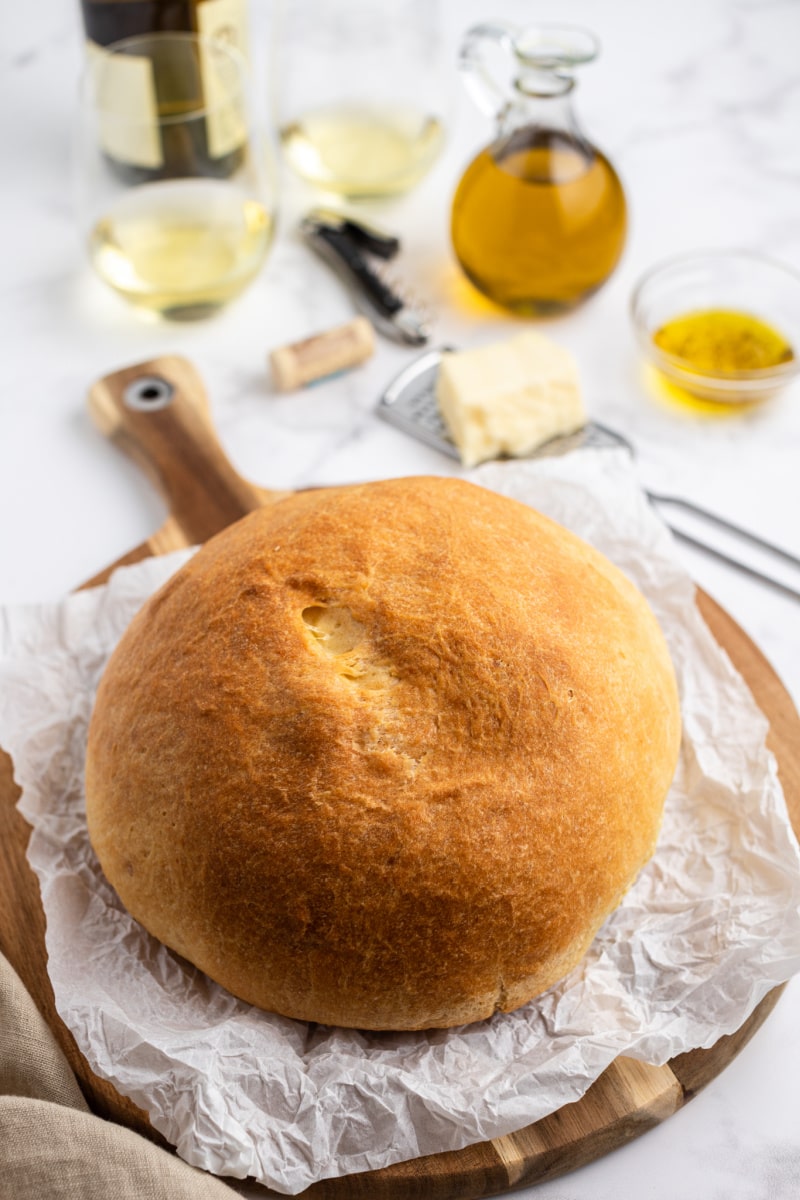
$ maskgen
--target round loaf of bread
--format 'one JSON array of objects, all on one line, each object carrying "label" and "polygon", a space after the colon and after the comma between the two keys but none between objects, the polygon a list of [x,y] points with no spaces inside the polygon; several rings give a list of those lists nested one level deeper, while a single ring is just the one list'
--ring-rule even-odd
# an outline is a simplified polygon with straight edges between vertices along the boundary
[{"label": "round loaf of bread", "polygon": [[514,1009],[552,985],[573,968],[652,853],[679,749],[680,717],[673,669],[659,626],[642,596],[623,574],[586,543],[522,504],[463,481],[421,477],[295,494],[256,512],[212,539],[144,605],[121,640],[103,675],[89,731],[85,784],[89,835],[107,877],[132,915],[152,934],[243,1000],[288,1017],[342,1026],[394,1030],[452,1026]]}]

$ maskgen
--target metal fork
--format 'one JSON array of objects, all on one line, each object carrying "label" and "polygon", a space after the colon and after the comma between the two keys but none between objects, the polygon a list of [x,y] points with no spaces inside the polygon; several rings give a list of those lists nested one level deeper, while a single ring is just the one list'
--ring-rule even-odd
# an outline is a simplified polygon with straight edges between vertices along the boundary
[{"label": "metal fork", "polygon": [[[422,355],[401,372],[383,393],[378,404],[378,414],[400,429],[453,458],[460,459],[459,453],[442,419],[435,394],[436,377],[441,357],[451,347],[443,347]],[[800,571],[800,558],[726,519],[682,497],[645,490],[645,496],[657,507],[671,507],[688,513],[732,535]],[[635,458],[634,447],[624,435],[598,422],[591,421],[575,433],[554,438],[535,450],[529,457],[544,457],[561,455],[579,448],[623,447]],[[667,522],[668,526],[676,538],[790,598],[800,601],[799,590]]]},{"label": "metal fork", "polygon": [[[788,564],[800,571],[800,558],[733,522],[682,497],[669,494],[657,493],[643,489],[646,496],[656,507],[669,506],[691,514]],[[624,448],[635,458],[635,451],[632,444],[623,434],[598,422],[591,422],[575,434],[553,439],[533,452],[532,457],[559,455],[581,446],[618,446]],[[674,536],[689,545],[796,600],[800,600],[800,591],[678,528],[666,522]]]}]

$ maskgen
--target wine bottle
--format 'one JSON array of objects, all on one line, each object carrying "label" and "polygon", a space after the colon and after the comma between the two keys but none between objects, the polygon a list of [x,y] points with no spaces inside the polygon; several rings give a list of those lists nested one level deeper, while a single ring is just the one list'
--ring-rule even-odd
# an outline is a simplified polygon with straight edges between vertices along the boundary
[{"label": "wine bottle", "polygon": [[[220,83],[205,39],[221,40],[247,55],[247,0],[80,0],[89,58],[98,64],[97,78],[103,77],[103,95],[113,95],[114,120],[100,121],[100,134],[104,152],[117,174],[131,183],[202,175],[214,178],[230,178],[242,161],[243,128],[234,111],[235,97],[220,103]],[[158,33],[195,33],[205,40],[202,44],[187,44],[180,54],[172,50],[172,60],[143,41],[116,53],[105,49],[127,39],[143,38]],[[171,82],[180,75],[181,111],[176,111]],[[199,119],[173,124],[164,117],[183,116],[189,111],[198,111]],[[187,74],[192,86],[187,90]],[[188,103],[187,92],[194,98]]]}]

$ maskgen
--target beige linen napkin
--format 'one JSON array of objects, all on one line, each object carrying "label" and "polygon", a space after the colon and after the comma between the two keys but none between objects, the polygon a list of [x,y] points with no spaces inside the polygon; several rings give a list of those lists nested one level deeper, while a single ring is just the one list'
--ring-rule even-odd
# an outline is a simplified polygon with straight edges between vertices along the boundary
[{"label": "beige linen napkin", "polygon": [[190,1166],[131,1131],[91,1115],[67,1061],[24,986],[6,959],[0,954],[0,1200],[106,1200],[113,1195],[117,1200],[238,1200],[237,1193],[218,1180]]}]

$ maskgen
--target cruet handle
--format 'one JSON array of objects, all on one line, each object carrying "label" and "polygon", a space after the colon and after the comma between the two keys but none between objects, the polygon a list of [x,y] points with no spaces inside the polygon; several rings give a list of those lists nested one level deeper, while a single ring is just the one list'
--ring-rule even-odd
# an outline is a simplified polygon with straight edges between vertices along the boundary
[{"label": "cruet handle", "polygon": [[486,60],[486,51],[489,45],[493,44],[501,49],[513,59],[515,55],[514,44],[518,32],[516,28],[499,23],[483,23],[472,27],[466,33],[460,49],[458,67],[467,90],[481,111],[492,117],[498,117],[509,105],[511,97],[498,81],[490,70]]}]

